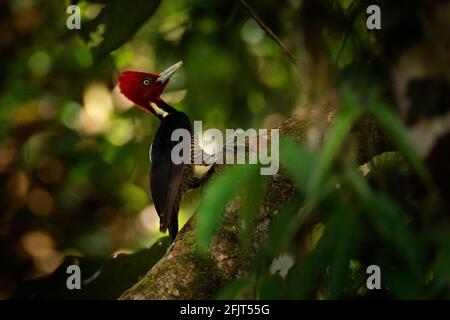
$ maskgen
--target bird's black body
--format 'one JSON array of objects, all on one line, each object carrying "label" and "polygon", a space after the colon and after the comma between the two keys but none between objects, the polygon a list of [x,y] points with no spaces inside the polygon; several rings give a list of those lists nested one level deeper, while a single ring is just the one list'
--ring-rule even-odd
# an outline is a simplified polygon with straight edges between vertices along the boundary
[{"label": "bird's black body", "polygon": [[193,165],[189,164],[174,164],[171,158],[171,154],[173,147],[179,142],[170,140],[174,130],[182,128],[192,132],[192,126],[190,121],[186,114],[177,111],[170,113],[162,119],[153,141],[151,155],[152,160],[150,180],[151,193],[156,210],[160,218],[160,230],[164,232],[168,227],[171,243],[175,238],[178,231],[178,211],[182,196],[190,187],[191,181],[194,177],[193,169]]},{"label": "bird's black body", "polygon": [[[167,115],[159,117],[161,120],[160,126],[157,131],[154,138],[151,151],[151,165],[150,184],[153,201],[160,220],[160,231],[164,232],[168,229],[171,244],[173,242],[178,232],[178,215],[179,207],[183,196],[188,190],[199,187],[215,172],[213,165],[206,173],[199,177],[195,176],[195,169],[194,160],[196,156],[194,150],[198,147],[202,161],[207,157],[212,157],[203,151],[196,143],[195,134],[190,120],[187,115],[161,101],[159,106]],[[186,129],[190,134],[190,163],[175,164],[172,160],[171,155],[173,149],[180,141],[172,141],[172,133],[178,129]],[[206,162],[201,162],[201,165],[207,166]],[[186,155],[181,154],[182,157]]]}]

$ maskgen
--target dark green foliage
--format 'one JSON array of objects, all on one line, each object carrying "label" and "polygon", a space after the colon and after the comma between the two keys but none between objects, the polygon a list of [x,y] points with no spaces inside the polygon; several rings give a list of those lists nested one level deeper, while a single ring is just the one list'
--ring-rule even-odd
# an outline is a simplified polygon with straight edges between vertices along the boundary
[{"label": "dark green foliage", "polygon": [[[272,224],[268,239],[247,282],[240,281],[241,286],[231,286],[226,289],[228,297],[232,296],[230,290],[234,289],[236,294],[255,284],[250,279],[255,277],[261,285],[256,288],[256,297],[305,299],[310,298],[354,298],[358,296],[402,298],[424,298],[443,293],[443,287],[448,288],[449,274],[446,265],[448,257],[448,237],[441,235],[440,240],[430,243],[424,242],[424,229],[416,229],[417,221],[424,218],[417,202],[411,202],[411,198],[405,193],[392,191],[390,196],[377,181],[389,179],[388,185],[398,185],[394,188],[407,188],[406,183],[411,183],[411,176],[417,181],[429,182],[427,171],[406,137],[405,131],[397,117],[393,115],[388,107],[377,105],[365,111],[375,113],[379,122],[386,128],[386,132],[403,153],[387,153],[375,158],[370,167],[370,172],[365,178],[350,162],[343,167],[334,166],[348,132],[361,113],[356,111],[357,106],[346,100],[319,154],[315,155],[303,147],[289,140],[282,140],[281,157],[283,166],[299,188],[297,197],[282,208]],[[319,216],[324,227],[323,231],[311,233],[320,239],[309,248],[310,252],[290,270],[285,279],[275,277],[268,272],[269,265],[280,255],[293,255],[298,249],[299,233],[307,231],[303,227],[311,215]],[[383,290],[379,292],[369,292],[366,288],[366,267],[372,264],[381,266]],[[434,259],[426,261],[426,256],[437,249],[438,253]],[[431,190],[419,196],[423,199],[430,199]]]},{"label": "dark green foliage", "polygon": [[123,0],[105,0],[103,1],[89,1],[102,3],[105,7],[101,11],[99,15],[94,19],[89,21],[84,21],[80,33],[85,41],[91,45],[91,49],[94,61],[99,61],[104,58],[110,53],[121,46],[130,39],[146,20],[150,18],[155,12],[162,0],[135,0],[131,1]]}]

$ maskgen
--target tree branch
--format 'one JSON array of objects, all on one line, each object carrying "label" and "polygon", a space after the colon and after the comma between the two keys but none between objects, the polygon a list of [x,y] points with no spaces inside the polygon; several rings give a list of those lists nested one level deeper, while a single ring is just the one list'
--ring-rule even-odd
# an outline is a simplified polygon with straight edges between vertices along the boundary
[{"label": "tree branch", "polygon": [[[289,179],[280,173],[272,177],[268,185],[264,201],[260,207],[253,240],[253,245],[247,251],[239,241],[239,233],[241,222],[239,215],[240,204],[234,200],[225,210],[222,224],[213,239],[208,254],[202,254],[197,251],[195,228],[195,215],[190,219],[180,232],[173,246],[161,260],[137,283],[123,294],[120,299],[206,299],[215,297],[220,290],[227,284],[245,274],[249,269],[255,256],[266,239],[270,223],[277,213],[278,209],[294,195],[295,187]],[[372,119],[366,118],[361,118],[354,128],[353,136],[358,143],[357,158],[359,163],[363,163],[375,155],[390,149],[390,145],[384,137]],[[309,129],[316,120],[309,117],[292,117],[283,123],[280,129],[281,134],[292,137],[304,143]],[[334,116],[334,109],[321,119],[326,119],[326,126],[330,125]],[[371,147],[367,148],[370,143]]]},{"label": "tree branch", "polygon": [[253,10],[245,0],[239,0],[239,1],[244,8],[249,14],[258,24],[262,30],[272,38],[283,51],[290,59],[296,66],[297,64],[296,60],[293,55],[284,43],[279,38],[259,17]]}]

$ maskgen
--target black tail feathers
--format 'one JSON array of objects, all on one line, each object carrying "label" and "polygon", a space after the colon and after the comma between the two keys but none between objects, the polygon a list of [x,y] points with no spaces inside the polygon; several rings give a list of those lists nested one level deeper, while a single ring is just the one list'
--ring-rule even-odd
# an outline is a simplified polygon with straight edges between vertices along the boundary
[{"label": "black tail feathers", "polygon": [[177,213],[179,212],[176,212],[176,215],[172,217],[168,227],[169,231],[169,241],[171,245],[174,241],[177,235],[178,231],[178,218]]}]

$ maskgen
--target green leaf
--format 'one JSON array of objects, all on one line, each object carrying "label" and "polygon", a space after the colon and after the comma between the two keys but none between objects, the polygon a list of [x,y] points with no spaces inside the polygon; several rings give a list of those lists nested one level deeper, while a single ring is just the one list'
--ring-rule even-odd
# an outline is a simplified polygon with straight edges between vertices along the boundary
[{"label": "green leaf", "polygon": [[332,299],[342,297],[346,286],[350,285],[351,279],[350,261],[355,256],[360,245],[361,237],[361,226],[356,216],[351,215],[345,207],[340,208],[342,209],[336,211],[331,221],[327,224],[327,228],[334,228],[336,231],[336,237],[332,252],[332,260],[330,266],[330,295]]},{"label": "green leaf", "polygon": [[423,275],[419,275],[419,277],[416,275],[411,275],[410,273],[400,269],[394,269],[390,268],[386,265],[381,265],[380,267],[382,271],[382,280],[392,293],[393,296],[398,299],[414,299],[414,300],[426,298],[423,289],[420,285],[423,279]]},{"label": "green leaf", "polygon": [[407,229],[406,222],[402,215],[401,209],[398,205],[383,194],[372,192],[364,179],[354,170],[348,170],[345,175],[347,180],[360,198],[370,221],[382,238],[392,243],[398,251],[400,255],[404,257],[413,272],[418,273],[417,269],[420,264],[420,249],[411,232]]},{"label": "green leaf", "polygon": [[449,285],[450,281],[450,237],[446,230],[439,230],[433,229],[433,232],[429,235],[431,241],[436,247],[436,254],[431,266],[432,278],[431,285],[434,291],[438,292],[440,290]]},{"label": "green leaf", "polygon": [[273,300],[282,298],[284,293],[284,283],[283,279],[280,275],[277,274],[273,275],[268,275],[260,280],[259,291],[259,299],[264,300]]},{"label": "green leaf", "polygon": [[319,240],[316,246],[304,259],[304,260],[291,271],[286,279],[288,298],[299,299],[314,298],[316,289],[319,287],[320,282],[320,278],[324,275],[327,262],[329,261],[332,244],[334,240],[332,237],[328,236],[329,230],[325,229],[325,233]]},{"label": "green leaf", "polygon": [[131,38],[144,22],[150,18],[155,12],[160,4],[161,0],[135,0],[131,1],[123,0],[117,0],[115,1],[105,1],[107,3],[98,16],[90,21],[83,21],[80,33],[82,37],[90,46],[94,61],[98,62],[105,57],[111,52],[118,48]]},{"label": "green leaf", "polygon": [[417,151],[409,140],[408,134],[406,129],[399,118],[395,116],[388,106],[384,103],[378,100],[371,109],[372,114],[383,127],[390,138],[391,138],[405,158],[423,181],[429,186],[432,186],[432,180],[428,172]]},{"label": "green leaf", "polygon": [[282,165],[286,170],[288,174],[292,177],[299,188],[305,190],[308,184],[311,171],[317,161],[317,157],[309,150],[305,147],[297,143],[293,140],[289,138],[282,137],[280,143],[280,161]]},{"label": "green leaf", "polygon": [[206,186],[199,208],[197,215],[197,242],[200,250],[206,250],[210,240],[221,221],[225,208],[236,196],[243,185],[259,175],[259,166],[255,165],[235,165],[227,169],[214,180]]},{"label": "green leaf", "polygon": [[441,289],[450,283],[450,248],[443,248],[438,254],[434,262],[432,267],[433,273],[434,278],[433,279],[432,286],[436,291]]},{"label": "green leaf", "polygon": [[288,287],[289,297],[297,299],[313,298],[318,292],[316,290],[320,288],[320,281],[325,275],[329,274],[329,280],[330,294],[331,298],[340,298],[344,293],[344,289],[350,284],[351,276],[350,261],[356,255],[360,245],[361,235],[359,223],[357,219],[340,200],[336,200],[335,210],[326,223],[325,231],[315,247],[305,258],[302,263],[293,270],[292,275],[288,281]]},{"label": "green leaf", "polygon": [[351,95],[344,95],[344,103],[338,111],[333,126],[328,134],[317,163],[313,168],[307,188],[307,192],[306,207],[310,209],[316,205],[318,199],[321,197],[320,192],[320,187],[324,179],[328,174],[333,162],[340,150],[345,138],[351,129],[352,126],[359,116],[361,112],[355,105]]},{"label": "green leaf", "polygon": [[228,285],[220,292],[216,298],[216,299],[221,300],[228,300],[235,299],[241,291],[250,286],[253,286],[253,284],[255,280],[253,276],[252,275],[248,275],[238,279],[232,282]]}]

